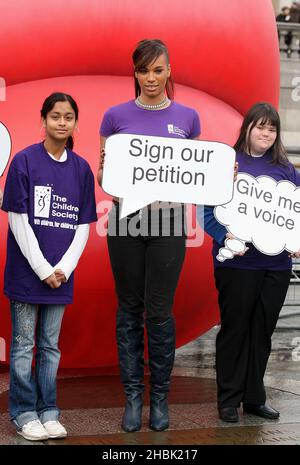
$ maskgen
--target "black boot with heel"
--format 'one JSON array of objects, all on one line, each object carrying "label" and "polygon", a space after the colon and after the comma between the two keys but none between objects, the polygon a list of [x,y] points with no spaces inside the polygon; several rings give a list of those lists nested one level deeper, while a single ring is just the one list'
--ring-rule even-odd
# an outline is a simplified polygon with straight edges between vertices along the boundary
[{"label": "black boot with heel", "polygon": [[144,320],[143,313],[134,313],[125,311],[119,309],[117,315],[117,341],[121,379],[124,387],[127,398],[125,409],[122,420],[122,427],[124,431],[129,432],[140,431],[141,425],[143,401],[144,383]]},{"label": "black boot with heel", "polygon": [[170,386],[170,377],[174,362],[175,350],[175,324],[173,316],[161,323],[155,323],[148,320],[146,321],[148,340],[149,362],[149,366],[151,374],[150,379],[151,386],[150,395],[150,415],[149,426],[152,430],[159,431],[166,430],[169,426],[168,404],[167,397]]}]

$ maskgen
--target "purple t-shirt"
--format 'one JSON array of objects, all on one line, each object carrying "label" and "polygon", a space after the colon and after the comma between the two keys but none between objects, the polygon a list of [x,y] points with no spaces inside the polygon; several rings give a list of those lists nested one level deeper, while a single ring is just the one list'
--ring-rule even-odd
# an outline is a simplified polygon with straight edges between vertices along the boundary
[{"label": "purple t-shirt", "polygon": [[118,133],[143,135],[165,137],[191,139],[196,138],[200,133],[200,122],[198,114],[194,109],[185,106],[172,101],[168,108],[157,110],[149,110],[138,107],[132,99],[130,101],[110,108],[104,115],[100,130],[100,134],[105,137]]},{"label": "purple t-shirt", "polygon": [[[53,267],[58,263],[69,247],[74,237],[77,225],[90,223],[97,220],[94,189],[94,177],[87,162],[71,150],[67,149],[67,160],[63,162],[58,162],[52,159],[45,150],[43,143],[38,143],[26,148],[14,156],[8,172],[5,188],[2,210],[28,214],[29,223],[33,230],[43,255]],[[4,283],[4,292],[10,299],[35,304],[65,304],[72,303],[73,297],[73,272],[68,281],[56,289],[53,289],[39,279],[30,266],[28,261],[23,255],[9,227],[7,243],[7,256]]]},{"label": "purple t-shirt", "polygon": [[[292,263],[289,252],[285,251],[275,256],[269,256],[260,252],[251,244],[247,242],[248,251],[242,256],[236,256],[233,258],[220,263],[216,258],[219,250],[222,245],[213,240],[213,255],[215,267],[226,267],[257,270],[259,269],[268,270],[286,270],[291,269]],[[300,175],[291,163],[285,165],[281,164],[271,164],[272,157],[269,151],[263,157],[252,157],[244,153],[237,153],[236,160],[239,164],[239,172],[245,172],[255,177],[262,176],[268,176],[277,181],[286,180],[290,181],[300,187]],[[224,232],[227,232],[224,226]]]}]

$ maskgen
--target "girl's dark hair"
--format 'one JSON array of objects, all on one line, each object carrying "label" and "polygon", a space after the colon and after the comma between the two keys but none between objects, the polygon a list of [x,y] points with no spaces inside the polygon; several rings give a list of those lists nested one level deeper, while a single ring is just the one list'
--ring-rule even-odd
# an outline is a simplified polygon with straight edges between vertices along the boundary
[{"label": "girl's dark hair", "polygon": [[[134,73],[146,67],[150,64],[154,62],[157,58],[164,54],[166,58],[167,64],[169,64],[169,54],[166,46],[161,40],[157,39],[146,39],[139,42],[137,46],[132,55],[132,58],[134,66]],[[166,92],[168,97],[172,100],[174,97],[174,83],[171,75],[167,80],[166,87]],[[134,74],[135,93],[135,97],[138,97],[141,93],[141,89],[139,85],[138,81]]]},{"label": "girl's dark hair", "polygon": [[274,143],[269,150],[272,155],[272,162],[275,163],[285,164],[288,162],[287,155],[282,142],[280,132],[280,120],[279,115],[275,108],[271,104],[264,102],[260,102],[255,104],[250,108],[245,116],[241,127],[239,136],[234,146],[235,151],[242,151],[251,154],[250,137],[251,132],[260,119],[262,125],[269,124],[276,128],[277,135]]},{"label": "girl's dark hair", "polygon": [[[41,112],[41,117],[45,119],[46,119],[47,115],[53,108],[57,102],[62,102],[66,101],[69,102],[73,110],[74,110],[76,122],[78,119],[78,107],[75,101],[70,95],[63,93],[59,92],[55,92],[48,96],[45,100],[42,107]],[[69,136],[67,141],[66,146],[72,150],[74,145],[73,137]]]}]

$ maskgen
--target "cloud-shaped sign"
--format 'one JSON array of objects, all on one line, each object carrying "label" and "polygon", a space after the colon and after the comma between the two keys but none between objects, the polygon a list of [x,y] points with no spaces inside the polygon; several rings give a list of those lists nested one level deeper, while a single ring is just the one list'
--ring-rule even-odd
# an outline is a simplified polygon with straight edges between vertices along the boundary
[{"label": "cloud-shaped sign", "polygon": [[0,177],[3,173],[8,163],[11,152],[11,138],[8,130],[0,121]]},{"label": "cloud-shaped sign", "polygon": [[[284,180],[278,182],[267,176],[260,176],[256,178],[246,173],[239,173],[234,186],[234,195],[231,201],[225,205],[217,206],[214,211],[215,217],[221,224],[225,225],[228,231],[243,242],[252,242],[257,249],[268,255],[276,255],[285,250],[292,252],[298,251],[300,247],[300,187],[296,187],[292,182]],[[228,248],[238,252],[242,251],[240,244],[228,244]],[[224,259],[233,257],[228,251],[228,256],[220,251]]]},{"label": "cloud-shaped sign", "polygon": [[216,142],[159,137],[122,134],[118,134],[108,138],[106,142],[106,153],[102,187],[108,194],[122,198],[121,218],[155,201],[161,201],[216,205],[230,201],[233,193],[233,180],[235,157],[235,150],[228,145]]}]

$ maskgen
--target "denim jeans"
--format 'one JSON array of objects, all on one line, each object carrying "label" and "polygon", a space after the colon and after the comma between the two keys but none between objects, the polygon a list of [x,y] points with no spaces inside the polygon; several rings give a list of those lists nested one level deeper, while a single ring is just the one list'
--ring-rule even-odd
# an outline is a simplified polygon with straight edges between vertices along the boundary
[{"label": "denim jeans", "polygon": [[[46,304],[38,305],[11,301],[12,331],[12,337],[10,353],[10,383],[9,410],[11,419],[19,429],[29,421],[39,419],[43,423],[50,420],[55,420],[59,418],[60,412],[56,404],[56,379],[60,358],[60,352],[58,346],[58,342],[65,306],[58,304],[54,305]],[[35,345],[36,346],[35,359],[35,371],[32,370],[32,363]]]}]

